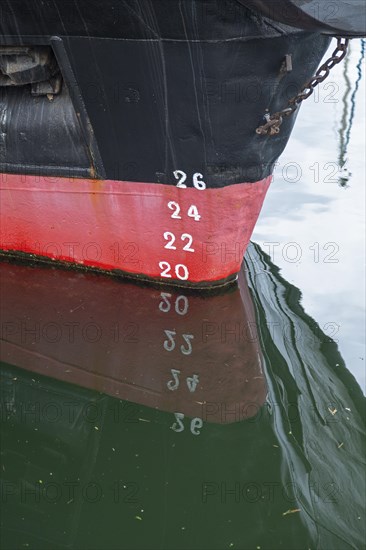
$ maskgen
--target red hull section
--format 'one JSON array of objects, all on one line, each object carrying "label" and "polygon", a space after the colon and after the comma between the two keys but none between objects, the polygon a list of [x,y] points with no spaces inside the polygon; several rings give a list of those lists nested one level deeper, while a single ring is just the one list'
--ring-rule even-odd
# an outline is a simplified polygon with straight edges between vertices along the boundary
[{"label": "red hull section", "polygon": [[258,182],[231,185],[224,188],[199,190],[194,188],[180,188],[164,184],[3,174],[1,178],[1,231],[0,250],[33,254],[45,258],[109,271],[114,270],[144,278],[156,279],[168,283],[219,284],[235,276],[238,272],[271,179],[268,177]]}]

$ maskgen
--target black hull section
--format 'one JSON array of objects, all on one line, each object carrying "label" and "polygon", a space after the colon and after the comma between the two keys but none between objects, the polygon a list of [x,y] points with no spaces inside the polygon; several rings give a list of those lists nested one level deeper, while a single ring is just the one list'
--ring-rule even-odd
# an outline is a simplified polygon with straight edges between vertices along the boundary
[{"label": "black hull section", "polygon": [[[2,6],[1,20],[2,42],[6,45],[51,45],[58,62],[63,80],[62,92],[52,98],[52,108],[48,97],[31,97],[27,86],[21,100],[12,87],[1,88],[1,102],[9,113],[3,123],[3,143],[0,156],[0,171],[5,172],[82,176],[114,180],[177,184],[173,171],[181,170],[188,174],[201,173],[208,188],[261,180],[268,176],[287,142],[295,120],[294,116],[285,120],[277,136],[259,136],[254,130],[263,123],[263,115],[281,110],[314,73],[329,43],[329,38],[316,33],[303,32],[269,21],[240,5],[232,2],[172,2],[104,2],[99,18],[100,2],[46,2],[41,11],[39,3],[14,1]],[[286,72],[283,63],[286,55],[292,56],[292,71]],[[36,110],[43,112],[42,123],[34,123],[40,119]],[[40,156],[34,153],[34,143],[39,145]]]}]

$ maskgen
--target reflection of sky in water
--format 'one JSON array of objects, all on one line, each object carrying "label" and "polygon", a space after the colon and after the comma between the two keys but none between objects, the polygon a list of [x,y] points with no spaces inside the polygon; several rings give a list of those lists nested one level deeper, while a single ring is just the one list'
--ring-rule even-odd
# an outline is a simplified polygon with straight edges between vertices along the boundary
[{"label": "reflection of sky in water", "polygon": [[[365,296],[365,91],[364,59],[362,63],[362,77],[356,97],[356,105],[347,153],[345,167],[350,174],[346,188],[339,185],[340,176],[344,174],[339,170],[340,144],[347,138],[347,131],[340,133],[342,118],[349,122],[351,114],[351,100],[357,78],[357,67],[361,54],[361,40],[353,40],[348,60],[335,67],[327,79],[319,86],[319,90],[303,104],[290,141],[277,166],[274,181],[269,191],[254,233],[253,237],[271,257],[273,262],[281,268],[283,277],[301,289],[303,295],[302,302],[306,312],[316,320],[326,333],[338,340],[341,352],[350,371],[354,374],[361,385],[365,386],[365,361],[364,344],[365,322],[364,312]],[[347,87],[347,77],[351,87]]]}]

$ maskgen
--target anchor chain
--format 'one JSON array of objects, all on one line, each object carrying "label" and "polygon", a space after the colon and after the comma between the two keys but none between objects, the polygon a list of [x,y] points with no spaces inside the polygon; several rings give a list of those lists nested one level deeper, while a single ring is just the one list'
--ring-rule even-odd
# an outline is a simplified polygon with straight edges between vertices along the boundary
[{"label": "anchor chain", "polygon": [[331,57],[324,62],[319,68],[314,76],[308,80],[299,93],[288,101],[288,106],[282,110],[271,115],[267,114],[265,117],[266,119],[266,123],[256,129],[256,133],[260,135],[267,135],[271,136],[279,133],[283,118],[291,115],[298,109],[299,105],[313,93],[316,86],[327,78],[332,68],[336,65],[341,62],[347,53],[349,42],[348,38],[337,37],[337,45]]}]

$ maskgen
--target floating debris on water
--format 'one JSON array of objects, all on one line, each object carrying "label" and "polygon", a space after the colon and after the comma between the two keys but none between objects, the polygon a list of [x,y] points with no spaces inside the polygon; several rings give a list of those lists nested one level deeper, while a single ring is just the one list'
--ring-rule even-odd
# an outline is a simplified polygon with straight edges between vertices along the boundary
[{"label": "floating debris on water", "polygon": [[299,509],[290,509],[288,510],[282,514],[284,516],[295,513],[302,511]]}]

